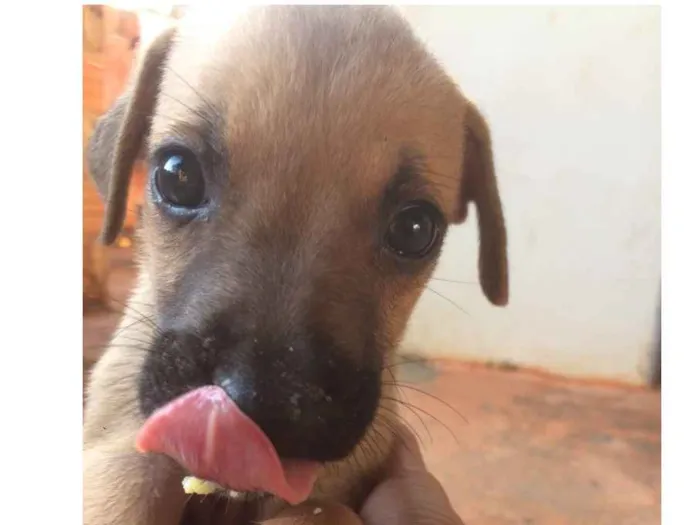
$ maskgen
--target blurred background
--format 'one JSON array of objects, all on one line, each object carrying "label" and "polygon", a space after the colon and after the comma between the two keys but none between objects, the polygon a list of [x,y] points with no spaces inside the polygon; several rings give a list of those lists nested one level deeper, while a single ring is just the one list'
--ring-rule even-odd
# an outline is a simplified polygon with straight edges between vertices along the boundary
[{"label": "blurred background", "polygon": [[[401,9],[428,46],[490,121],[497,169],[509,235],[511,302],[505,310],[491,307],[480,293],[476,268],[478,239],[474,220],[451,232],[434,279],[417,307],[403,345],[399,375],[404,386],[404,415],[422,439],[427,459],[465,521],[481,524],[660,524],[660,303],[661,299],[660,50],[660,9],[655,7],[447,7],[405,6]],[[86,169],[83,174],[84,274],[84,378],[108,341],[135,278],[136,231],[147,166],[136,166],[126,226],[117,244],[107,248],[96,242],[104,209]],[[84,145],[97,119],[121,92],[137,55],[168,22],[181,16],[187,8],[163,4],[147,8],[121,4],[83,6]]]}]

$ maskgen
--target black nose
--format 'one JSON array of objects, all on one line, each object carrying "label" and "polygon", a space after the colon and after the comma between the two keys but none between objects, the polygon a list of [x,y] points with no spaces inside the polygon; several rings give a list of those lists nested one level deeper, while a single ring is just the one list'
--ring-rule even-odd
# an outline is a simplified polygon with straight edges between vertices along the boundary
[{"label": "black nose", "polygon": [[359,349],[342,347],[334,343],[333,338],[316,335],[312,338],[283,344],[265,343],[254,338],[236,336],[224,329],[207,336],[201,333],[168,331],[159,336],[149,350],[140,374],[139,397],[142,413],[147,417],[154,411],[193,389],[212,384],[222,387],[243,412],[265,432],[282,459],[301,459],[324,462],[342,459],[347,456],[360,441],[374,418],[379,403],[381,387],[381,356],[374,348]]},{"label": "black nose", "polygon": [[348,455],[361,439],[374,417],[380,394],[380,370],[338,350],[307,345],[262,346],[248,342],[239,344],[214,371],[214,383],[222,387],[245,414],[249,416],[266,434],[282,458],[327,461],[342,459]]}]

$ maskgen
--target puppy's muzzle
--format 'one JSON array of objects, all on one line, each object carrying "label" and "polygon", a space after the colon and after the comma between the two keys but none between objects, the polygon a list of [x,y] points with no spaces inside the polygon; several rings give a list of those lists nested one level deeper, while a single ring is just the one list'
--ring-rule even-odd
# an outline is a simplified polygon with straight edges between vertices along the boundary
[{"label": "puppy's muzzle", "polygon": [[329,338],[318,334],[304,337],[280,338],[247,335],[238,337],[221,325],[200,336],[190,332],[165,332],[156,342],[149,352],[140,380],[140,399],[143,412],[147,416],[177,397],[196,388],[212,384],[221,387],[243,412],[257,424],[270,440],[281,458],[309,460],[322,462],[343,459],[359,443],[374,417],[379,402],[381,387],[381,360],[365,357],[379,352],[353,352],[341,348]]}]

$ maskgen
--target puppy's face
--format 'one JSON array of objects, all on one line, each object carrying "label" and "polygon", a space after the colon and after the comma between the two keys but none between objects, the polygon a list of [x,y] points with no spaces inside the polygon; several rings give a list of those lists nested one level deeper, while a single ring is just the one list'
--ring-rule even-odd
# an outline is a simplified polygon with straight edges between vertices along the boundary
[{"label": "puppy's face", "polygon": [[477,204],[481,231],[481,276],[485,294],[496,304],[505,304],[507,294],[505,235],[485,123],[395,14],[386,9],[277,7],[254,10],[238,23],[183,27],[162,36],[147,53],[131,93],[119,101],[98,128],[91,158],[93,172],[110,205],[105,237],[114,238],[121,221],[130,164],[143,145],[151,166],[143,220],[143,269],[153,291],[154,318],[158,328],[136,380],[142,414],[146,416],[188,390],[216,383],[262,428],[283,458],[328,461],[347,457],[372,424],[382,393],[383,365],[401,337],[411,311],[435,265],[448,225],[463,220],[470,200]]}]

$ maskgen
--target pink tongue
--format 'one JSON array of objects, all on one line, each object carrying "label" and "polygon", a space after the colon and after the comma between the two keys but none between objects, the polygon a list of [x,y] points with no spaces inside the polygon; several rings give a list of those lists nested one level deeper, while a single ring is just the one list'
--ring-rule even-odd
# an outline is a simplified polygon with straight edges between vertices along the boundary
[{"label": "pink tongue", "polygon": [[254,422],[242,412],[221,388],[214,386],[206,386],[190,392],[171,402],[158,410],[147,420],[137,436],[136,446],[139,451],[161,453],[169,456],[197,477],[214,482],[236,491],[264,491],[275,495],[292,504],[297,504],[307,499],[314,485],[320,465],[310,461],[281,461],[270,440]]}]

